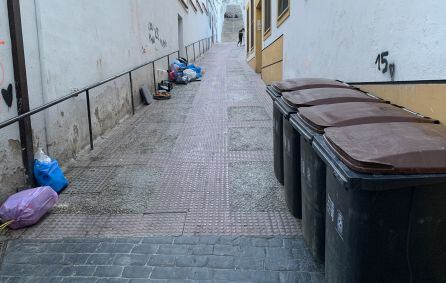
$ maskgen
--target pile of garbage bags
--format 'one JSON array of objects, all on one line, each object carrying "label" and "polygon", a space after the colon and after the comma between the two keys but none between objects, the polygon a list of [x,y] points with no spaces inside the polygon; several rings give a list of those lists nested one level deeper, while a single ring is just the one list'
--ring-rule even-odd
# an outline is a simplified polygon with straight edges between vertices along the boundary
[{"label": "pile of garbage bags", "polygon": [[58,194],[69,185],[68,181],[65,177],[57,161],[47,156],[40,147],[35,155],[34,168],[33,172],[37,183],[40,187],[24,190],[10,196],[0,207],[0,219],[2,223],[0,226],[0,230],[7,228],[18,229],[30,226],[35,224],[58,202],[59,198]]},{"label": "pile of garbage bags", "polygon": [[192,81],[201,80],[203,73],[202,68],[197,66],[193,64],[189,64],[187,60],[183,58],[179,58],[173,62],[170,66],[170,70],[168,71],[169,75],[169,80],[178,84],[187,84]]}]

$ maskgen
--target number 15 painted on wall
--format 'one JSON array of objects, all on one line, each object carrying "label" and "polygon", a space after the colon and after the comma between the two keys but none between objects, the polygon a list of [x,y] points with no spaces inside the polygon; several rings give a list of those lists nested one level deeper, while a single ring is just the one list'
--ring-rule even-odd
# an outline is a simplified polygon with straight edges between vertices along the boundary
[{"label": "number 15 painted on wall", "polygon": [[[384,51],[378,55],[375,61],[375,65],[378,65],[378,70],[381,71],[382,71],[383,74],[387,73],[389,71],[391,79],[392,80],[394,80],[395,70],[395,64],[393,63],[389,64],[388,60],[385,58],[389,56],[389,52],[388,51]],[[381,66],[385,67],[381,70]]]}]

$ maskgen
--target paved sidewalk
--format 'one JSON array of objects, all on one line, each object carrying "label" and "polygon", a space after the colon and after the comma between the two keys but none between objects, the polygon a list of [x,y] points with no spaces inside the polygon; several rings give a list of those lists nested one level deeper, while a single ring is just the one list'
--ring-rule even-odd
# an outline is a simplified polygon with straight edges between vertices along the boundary
[{"label": "paved sidewalk", "polygon": [[7,235],[9,241],[0,276],[0,282],[52,282],[161,282],[165,279],[179,279],[172,282],[187,282],[205,280],[227,282],[323,282],[321,267],[313,262],[302,241],[299,221],[290,215],[284,203],[283,189],[274,177],[272,162],[272,104],[258,75],[249,68],[244,60],[244,50],[232,44],[218,44],[197,63],[207,70],[203,81],[176,87],[171,101],[159,101],[140,109],[136,115],[125,121],[97,143],[95,150],[82,155],[66,172],[71,184],[60,196],[60,202],[41,223],[27,230],[11,232]]},{"label": "paved sidewalk", "polygon": [[44,241],[21,240],[13,242],[9,247],[10,251],[4,260],[1,280],[9,279],[5,282],[36,282],[205,282],[321,282],[323,275],[317,271],[321,268],[313,263],[301,240],[290,237],[282,237],[208,236],[187,236],[173,237],[165,236],[164,237],[138,238],[42,240]]}]

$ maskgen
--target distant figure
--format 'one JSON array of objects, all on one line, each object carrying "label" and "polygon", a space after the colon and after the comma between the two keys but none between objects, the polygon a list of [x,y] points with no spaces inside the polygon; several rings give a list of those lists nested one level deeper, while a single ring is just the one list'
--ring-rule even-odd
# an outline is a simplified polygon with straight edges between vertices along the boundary
[{"label": "distant figure", "polygon": [[237,46],[242,46],[244,31],[246,29],[242,28],[239,32],[239,40],[237,44]]}]

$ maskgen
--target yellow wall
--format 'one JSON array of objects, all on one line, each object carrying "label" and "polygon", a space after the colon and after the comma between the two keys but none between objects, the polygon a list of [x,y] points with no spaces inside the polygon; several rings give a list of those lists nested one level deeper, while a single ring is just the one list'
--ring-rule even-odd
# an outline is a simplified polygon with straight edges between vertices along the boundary
[{"label": "yellow wall", "polygon": [[255,56],[251,58],[248,62],[249,66],[254,70],[255,70],[256,62],[256,58]]},{"label": "yellow wall", "polygon": [[388,100],[397,105],[399,105],[426,116],[440,120],[441,124],[446,124],[446,84],[394,84],[390,85],[363,85],[357,86],[361,89],[376,95],[384,99]]},{"label": "yellow wall", "polygon": [[[261,3],[264,3],[260,0],[254,0],[255,7],[250,7],[250,1],[247,1],[247,20],[249,24],[251,16],[250,10],[253,8],[255,13],[254,17],[256,20],[254,24],[255,35],[254,44],[257,47],[249,46],[250,34],[249,35],[250,29],[248,25],[247,40],[247,45],[248,51],[247,61],[250,67],[254,70],[261,73],[263,81],[268,84],[274,81],[282,80],[283,76],[283,35],[281,36],[268,46],[261,50],[261,46],[264,39],[263,22],[263,13],[260,7]],[[262,20],[262,31],[257,30],[257,20]]]},{"label": "yellow wall", "polygon": [[262,54],[262,79],[268,84],[274,81],[282,80],[283,74],[283,35],[277,39],[277,40],[267,47],[263,49]]}]

